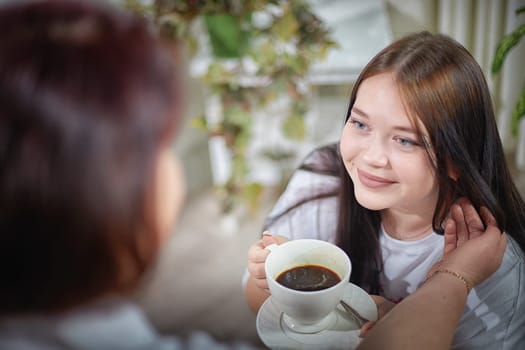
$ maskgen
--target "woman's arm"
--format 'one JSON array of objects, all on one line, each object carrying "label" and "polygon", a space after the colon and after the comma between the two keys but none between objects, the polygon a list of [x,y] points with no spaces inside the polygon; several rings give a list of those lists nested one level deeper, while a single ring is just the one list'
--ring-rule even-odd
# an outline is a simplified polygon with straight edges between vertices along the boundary
[{"label": "woman's arm", "polygon": [[362,350],[371,349],[423,349],[427,350],[438,349],[449,349],[456,326],[463,311],[467,297],[466,289],[462,281],[449,274],[441,273],[433,277],[413,294],[404,299],[377,323],[368,333],[358,348]]}]

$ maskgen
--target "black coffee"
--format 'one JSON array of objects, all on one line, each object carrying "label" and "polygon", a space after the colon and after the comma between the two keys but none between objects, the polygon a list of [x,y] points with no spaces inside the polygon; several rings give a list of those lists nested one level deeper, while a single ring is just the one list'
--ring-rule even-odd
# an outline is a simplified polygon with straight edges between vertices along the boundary
[{"label": "black coffee", "polygon": [[342,280],[335,272],[325,267],[317,265],[306,265],[304,266],[300,266],[294,267],[279,274],[276,281],[282,285],[289,288],[300,291],[316,291],[330,288]]}]

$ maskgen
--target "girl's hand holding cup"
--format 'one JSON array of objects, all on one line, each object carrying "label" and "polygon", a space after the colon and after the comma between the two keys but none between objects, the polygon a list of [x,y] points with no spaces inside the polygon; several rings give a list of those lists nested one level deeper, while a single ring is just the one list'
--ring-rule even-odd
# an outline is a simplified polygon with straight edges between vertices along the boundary
[{"label": "girl's hand holding cup", "polygon": [[279,245],[289,240],[289,239],[283,236],[274,235],[266,230],[261,239],[255,244],[250,247],[248,253],[248,270],[254,281],[257,287],[269,291],[268,287],[268,283],[266,279],[265,264],[266,259],[270,252],[266,247],[273,244]]}]

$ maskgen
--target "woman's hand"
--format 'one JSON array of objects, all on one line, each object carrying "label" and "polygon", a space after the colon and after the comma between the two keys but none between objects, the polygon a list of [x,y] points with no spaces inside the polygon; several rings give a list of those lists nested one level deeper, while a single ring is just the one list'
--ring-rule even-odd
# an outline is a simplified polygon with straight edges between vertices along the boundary
[{"label": "woman's hand", "polygon": [[376,321],[371,321],[366,323],[362,326],[360,330],[359,337],[365,337],[368,331],[372,329],[376,323],[378,321],[390,311],[396,304],[388,300],[381,296],[377,295],[370,295],[376,304],[378,313],[378,317]]},{"label": "woman's hand", "polygon": [[272,244],[281,244],[289,240],[285,237],[271,234],[271,233],[267,231],[263,233],[262,239],[250,247],[248,253],[248,271],[252,277],[256,286],[261,289],[268,291],[268,283],[267,283],[264,265],[265,265],[265,261],[270,252],[266,247]]},{"label": "woman's hand", "polygon": [[445,242],[443,259],[432,268],[430,273],[437,269],[447,269],[455,272],[464,277],[471,286],[475,286],[493,274],[500,266],[506,246],[506,235],[498,228],[496,220],[487,208],[481,207],[479,214],[467,198],[461,198],[451,208],[451,215],[445,224]]}]

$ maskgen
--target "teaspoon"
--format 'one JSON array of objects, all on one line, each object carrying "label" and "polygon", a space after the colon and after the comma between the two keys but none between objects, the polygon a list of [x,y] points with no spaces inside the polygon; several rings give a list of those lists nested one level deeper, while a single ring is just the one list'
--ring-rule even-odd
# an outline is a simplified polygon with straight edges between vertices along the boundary
[{"label": "teaspoon", "polygon": [[370,321],[364,317],[347,303],[345,301],[341,300],[340,302],[343,307],[351,316],[358,324],[359,328],[360,328],[366,323]]}]

